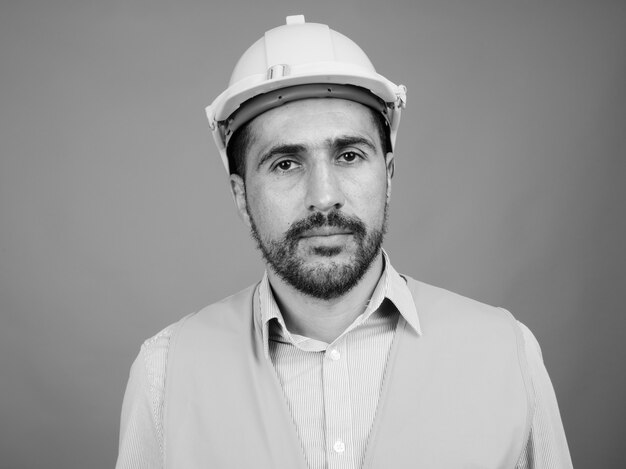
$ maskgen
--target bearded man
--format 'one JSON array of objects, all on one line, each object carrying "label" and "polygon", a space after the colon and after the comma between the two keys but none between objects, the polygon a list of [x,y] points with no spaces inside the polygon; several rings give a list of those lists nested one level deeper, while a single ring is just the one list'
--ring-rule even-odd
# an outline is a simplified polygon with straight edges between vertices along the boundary
[{"label": "bearded man", "polygon": [[394,169],[394,149],[400,114],[406,103],[406,89],[377,74],[363,51],[349,39],[323,25],[308,23],[300,16],[287,18],[287,25],[273,29],[248,49],[236,65],[229,87],[206,110],[225,167],[239,215],[251,231],[267,267],[261,282],[179,321],[145,342],[132,369],[123,407],[118,468],[405,468],[568,468],[571,462],[554,393],[541,359],[539,347],[529,330],[505,311],[417,281],[396,272],[382,248]]}]

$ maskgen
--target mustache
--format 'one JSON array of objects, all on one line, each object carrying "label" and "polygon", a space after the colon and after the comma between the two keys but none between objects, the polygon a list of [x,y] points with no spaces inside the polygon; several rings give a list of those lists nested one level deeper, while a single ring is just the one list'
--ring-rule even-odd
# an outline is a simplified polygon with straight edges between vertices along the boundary
[{"label": "mustache", "polygon": [[352,216],[348,216],[338,211],[333,211],[327,214],[324,214],[320,212],[316,212],[304,219],[294,222],[287,231],[284,238],[291,243],[297,242],[302,234],[311,229],[325,227],[332,227],[344,229],[352,232],[357,239],[363,239],[367,232],[365,224],[357,217]]}]

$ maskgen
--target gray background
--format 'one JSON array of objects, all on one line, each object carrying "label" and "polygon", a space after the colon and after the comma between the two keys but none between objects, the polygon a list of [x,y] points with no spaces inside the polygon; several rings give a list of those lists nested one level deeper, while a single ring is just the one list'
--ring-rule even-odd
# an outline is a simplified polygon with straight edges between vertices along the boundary
[{"label": "gray background", "polygon": [[112,468],[116,457],[119,413],[128,371],[142,341],[176,319],[259,279],[263,269],[244,226],[238,221],[202,110],[225,86],[236,58],[267,29],[281,24],[287,14],[305,13],[308,20],[329,24],[362,45],[382,74],[409,87],[409,105],[400,128],[387,248],[397,269],[420,279],[508,309],[536,333],[555,387],[575,467],[624,468],[625,323],[623,303],[626,225],[624,221],[626,131],[626,3],[618,1],[355,1],[337,2],[251,1],[79,0],[3,1],[0,7],[0,464],[4,468]]}]

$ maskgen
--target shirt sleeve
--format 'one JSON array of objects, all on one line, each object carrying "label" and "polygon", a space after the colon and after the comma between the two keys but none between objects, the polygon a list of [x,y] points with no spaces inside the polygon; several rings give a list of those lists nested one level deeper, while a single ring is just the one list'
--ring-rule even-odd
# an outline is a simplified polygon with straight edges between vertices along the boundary
[{"label": "shirt sleeve", "polygon": [[116,469],[161,469],[163,465],[163,428],[162,424],[163,404],[167,358],[171,328],[164,330],[143,344],[139,353],[131,368],[122,407],[119,440],[119,449]]},{"label": "shirt sleeve", "polygon": [[550,378],[544,365],[540,347],[532,332],[523,324],[519,323],[525,343],[525,351],[532,384],[535,404],[529,438],[516,469],[568,469],[573,467],[555,394]]}]

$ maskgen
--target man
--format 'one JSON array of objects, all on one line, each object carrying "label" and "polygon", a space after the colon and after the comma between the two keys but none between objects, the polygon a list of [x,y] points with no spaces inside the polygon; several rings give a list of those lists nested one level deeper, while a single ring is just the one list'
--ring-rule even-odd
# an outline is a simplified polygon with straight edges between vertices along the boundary
[{"label": "man", "polygon": [[554,393],[532,333],[507,312],[413,280],[396,272],[382,248],[394,169],[393,149],[401,110],[406,103],[406,89],[377,74],[363,51],[349,39],[323,25],[307,23],[301,16],[287,18],[287,25],[273,29],[246,51],[235,68],[229,88],[206,109],[229,179],[238,211],[256,241],[268,268],[260,283],[182,320],[145,342],[132,369],[123,406],[118,468],[403,468],[568,468],[571,462]]}]

